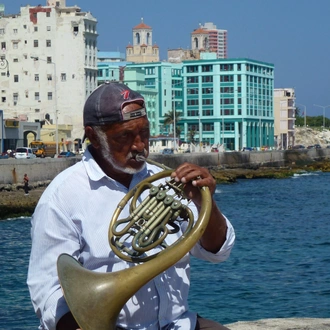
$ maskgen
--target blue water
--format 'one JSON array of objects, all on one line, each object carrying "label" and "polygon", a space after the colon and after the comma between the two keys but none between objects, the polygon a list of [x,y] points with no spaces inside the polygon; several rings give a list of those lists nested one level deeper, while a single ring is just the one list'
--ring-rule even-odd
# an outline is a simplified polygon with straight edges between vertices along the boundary
[{"label": "blue water", "polygon": [[[306,317],[330,318],[330,197],[330,173],[315,173],[282,180],[243,180],[231,185],[218,185],[216,193],[216,199],[223,212],[232,222],[236,230],[237,240],[229,260],[221,264],[209,264],[194,259],[192,263],[192,285],[190,299],[190,307],[203,316],[211,318],[224,324],[239,321],[267,318]],[[0,329],[37,329],[38,321],[33,311],[26,285],[26,277],[30,247],[30,218],[0,221]]]}]

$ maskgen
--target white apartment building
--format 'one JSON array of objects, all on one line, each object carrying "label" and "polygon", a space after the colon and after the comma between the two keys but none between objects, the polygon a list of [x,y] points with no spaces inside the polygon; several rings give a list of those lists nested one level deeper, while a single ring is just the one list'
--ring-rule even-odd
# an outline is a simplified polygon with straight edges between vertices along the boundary
[{"label": "white apartment building", "polygon": [[88,12],[82,12],[78,6],[67,7],[65,0],[56,1],[48,0],[45,5],[21,7],[19,14],[1,16],[0,23],[0,107],[3,111],[4,118],[16,118],[23,121],[36,122],[41,122],[44,128],[49,125],[58,131],[59,141],[65,143],[76,141],[83,137],[83,123],[82,119],[83,107],[86,98],[97,85],[97,20]]},{"label": "white apartment building", "polygon": [[278,149],[287,149],[295,144],[295,92],[294,88],[280,88],[278,89],[274,89],[274,132],[275,144]]}]

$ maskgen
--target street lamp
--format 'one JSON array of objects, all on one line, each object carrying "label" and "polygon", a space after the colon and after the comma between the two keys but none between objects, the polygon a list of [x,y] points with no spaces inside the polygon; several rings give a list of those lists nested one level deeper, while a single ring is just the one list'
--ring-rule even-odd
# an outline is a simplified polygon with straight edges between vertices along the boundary
[{"label": "street lamp", "polygon": [[37,56],[31,56],[30,58],[36,61],[41,60],[53,65],[54,67],[54,98],[55,116],[55,136],[56,148],[56,152],[54,157],[57,157],[58,153],[58,118],[57,99],[57,95],[56,76],[56,63],[43,59],[42,59]]},{"label": "street lamp", "polygon": [[323,108],[323,128],[325,128],[325,108],[326,108],[330,107],[330,105],[324,106],[315,104],[313,105],[319,107]]},{"label": "street lamp", "polygon": [[175,98],[173,94],[173,96],[173,124],[173,129],[174,145],[174,154],[176,150],[176,113]]},{"label": "street lamp", "polygon": [[1,58],[0,61],[0,69],[3,70],[7,69],[7,73],[6,74],[8,78],[10,76],[9,69],[9,63],[7,59],[5,58]]}]

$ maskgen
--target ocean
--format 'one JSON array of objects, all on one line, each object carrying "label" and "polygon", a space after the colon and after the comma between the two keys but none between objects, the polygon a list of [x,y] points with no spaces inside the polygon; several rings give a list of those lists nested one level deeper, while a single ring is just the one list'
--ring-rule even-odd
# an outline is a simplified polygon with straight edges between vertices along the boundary
[{"label": "ocean", "polygon": [[[317,172],[310,174],[304,174],[281,180],[267,179],[239,180],[236,184],[218,185],[215,195],[216,200],[223,213],[230,219],[236,230],[236,242],[229,260],[220,264],[211,264],[192,259],[191,277],[190,308],[204,317],[211,318],[223,324],[267,318],[311,317],[318,318],[330,318],[330,274],[329,270],[330,258],[330,173]],[[31,304],[26,283],[26,277],[31,243],[30,238],[30,218],[0,220],[0,329],[9,330],[28,330],[37,329],[38,323]]]}]

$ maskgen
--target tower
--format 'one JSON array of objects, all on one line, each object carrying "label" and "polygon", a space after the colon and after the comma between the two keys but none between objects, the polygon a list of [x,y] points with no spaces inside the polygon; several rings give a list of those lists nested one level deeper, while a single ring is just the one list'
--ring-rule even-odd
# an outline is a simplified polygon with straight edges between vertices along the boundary
[{"label": "tower", "polygon": [[142,17],[140,24],[139,24],[133,28],[133,45],[128,45],[126,48],[126,60],[129,62],[143,63],[150,62],[159,62],[159,48],[156,44],[152,45],[152,28],[144,23]]}]

